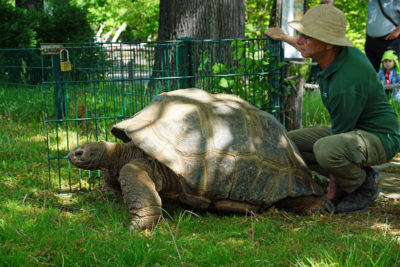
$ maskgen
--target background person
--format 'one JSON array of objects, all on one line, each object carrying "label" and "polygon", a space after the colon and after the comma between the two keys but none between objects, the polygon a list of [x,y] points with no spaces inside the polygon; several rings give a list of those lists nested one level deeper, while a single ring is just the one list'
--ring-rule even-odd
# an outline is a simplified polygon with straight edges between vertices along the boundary
[{"label": "background person", "polygon": [[[367,11],[366,39],[365,46],[365,52],[377,73],[379,70],[380,63],[383,53],[387,50],[394,50],[398,57],[400,53],[400,0],[369,0]],[[378,1],[382,3],[382,8],[386,16],[382,12]]]},{"label": "background person", "polygon": [[[386,85],[399,84],[400,82],[400,69],[397,55],[395,53],[393,50],[387,50],[383,55],[381,61],[381,69],[378,74],[383,84]],[[386,90],[387,95],[390,91],[392,91],[392,97],[396,102],[400,102],[400,88],[394,88],[393,90]]]},{"label": "background person", "polygon": [[[321,70],[318,75],[318,80],[322,101],[330,115],[331,127],[323,126],[299,129],[288,133],[297,146],[303,158],[310,168],[330,178],[327,193],[328,198],[337,203],[335,212],[351,212],[365,210],[378,195],[378,188],[376,182],[377,172],[370,167],[390,161],[400,150],[400,140],[397,117],[387,99],[378,76],[366,56],[353,46],[346,36],[346,29],[347,21],[343,12],[331,5],[318,5],[310,9],[300,21],[289,22],[289,25],[301,34],[296,39],[295,46],[305,58],[311,58],[317,62]],[[290,40],[290,38],[280,36],[281,40]],[[272,28],[270,32],[280,32]]]}]

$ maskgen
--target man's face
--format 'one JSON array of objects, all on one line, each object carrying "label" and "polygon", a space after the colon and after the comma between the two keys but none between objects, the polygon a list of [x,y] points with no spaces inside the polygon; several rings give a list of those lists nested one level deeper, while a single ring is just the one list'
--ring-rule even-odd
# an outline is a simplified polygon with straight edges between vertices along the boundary
[{"label": "man's face", "polygon": [[385,59],[383,62],[383,65],[386,70],[392,70],[394,67],[394,61],[389,59]]},{"label": "man's face", "polygon": [[300,47],[300,51],[303,57],[306,58],[312,58],[316,60],[326,53],[327,47],[328,44],[325,43],[316,39],[312,38],[302,34],[300,34],[298,38],[296,40],[297,45]]}]

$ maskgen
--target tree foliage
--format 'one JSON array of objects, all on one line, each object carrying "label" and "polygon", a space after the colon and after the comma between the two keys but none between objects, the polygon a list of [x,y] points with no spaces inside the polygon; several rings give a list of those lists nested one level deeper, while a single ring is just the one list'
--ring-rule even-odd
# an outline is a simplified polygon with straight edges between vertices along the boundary
[{"label": "tree foliage", "polygon": [[8,0],[0,0],[0,11],[3,16],[0,16],[0,47],[5,48],[34,47],[43,42],[81,42],[93,40],[93,32],[86,18],[87,14],[86,10],[68,2],[69,1],[57,0],[46,1],[46,9],[37,11],[30,8],[21,8],[17,7]]},{"label": "tree foliage", "polygon": [[246,33],[246,37],[251,38],[255,38],[259,37],[267,30],[271,11],[274,1],[252,0],[246,0],[246,22],[245,27]]},{"label": "tree foliage", "polygon": [[57,0],[47,1],[47,6],[45,10],[40,12],[36,12],[33,17],[37,22],[37,26],[35,30],[37,34],[37,39],[38,43],[47,42],[55,43],[53,42],[85,42],[92,41],[94,33],[87,19],[88,13],[86,9],[78,7],[69,1]]},{"label": "tree foliage", "polygon": [[[357,47],[363,51],[365,40],[365,32],[367,17],[367,9],[368,1],[364,0],[335,0],[334,5],[345,13],[348,21],[347,32],[347,36],[353,43]],[[246,36],[252,38],[261,36],[262,34],[268,27],[272,5],[275,0],[271,0],[267,1],[263,0],[246,0]],[[308,8],[319,4],[320,0],[307,0]]]},{"label": "tree foliage", "polygon": [[74,0],[77,4],[79,6],[88,10],[88,19],[93,28],[96,32],[102,23],[106,24],[104,31],[106,32],[127,22],[127,27],[121,35],[121,39],[126,41],[141,40],[155,40],[157,36],[159,9],[159,0],[78,0]]},{"label": "tree foliage", "polygon": [[368,1],[364,0],[336,0],[334,5],[345,13],[348,22],[347,31],[347,36],[353,43],[357,47],[363,51],[364,50],[364,46],[366,34],[367,10]]},{"label": "tree foliage", "polygon": [[[106,23],[104,33],[126,22],[128,26],[121,35],[121,39],[125,41],[142,40],[157,40],[158,35],[159,5],[161,0],[72,0],[68,1],[60,0],[45,1],[44,10],[40,11],[15,7],[15,1],[9,0],[0,0],[0,10],[3,14],[0,18],[0,47],[32,47],[41,42],[71,42],[92,41],[95,33],[102,23]],[[334,4],[346,14],[348,21],[347,35],[357,48],[363,49],[365,38],[365,28],[367,17],[366,13],[368,1],[364,0],[336,0]],[[271,10],[274,0],[246,0],[246,27],[245,32],[247,38],[259,38],[268,27]],[[309,7],[319,4],[319,0],[308,0]]]},{"label": "tree foliage", "polygon": [[43,9],[44,4],[44,0],[15,0],[15,5],[18,7],[28,9],[38,10],[38,11]]},{"label": "tree foliage", "polygon": [[[87,18],[91,24],[93,29],[97,30],[100,24],[104,22],[107,23],[105,31],[121,25],[124,21],[128,24],[127,29],[122,33],[121,37],[125,40],[129,41],[134,40],[148,40],[146,39],[156,40],[158,33],[159,4],[160,0],[72,0],[82,7],[86,7],[89,13]],[[334,5],[345,13],[348,20],[348,28],[347,33],[349,38],[358,48],[362,49],[365,41],[365,28],[367,17],[366,12],[368,1],[364,0],[336,0]],[[246,37],[253,38],[260,37],[264,31],[268,28],[269,19],[274,0],[246,0]],[[319,0],[307,0],[309,7],[319,4]]]},{"label": "tree foliage", "polygon": [[0,47],[33,47],[36,43],[36,34],[33,29],[37,23],[31,20],[27,9],[23,9],[15,8],[6,0],[0,0],[0,14],[2,14],[0,17]]}]

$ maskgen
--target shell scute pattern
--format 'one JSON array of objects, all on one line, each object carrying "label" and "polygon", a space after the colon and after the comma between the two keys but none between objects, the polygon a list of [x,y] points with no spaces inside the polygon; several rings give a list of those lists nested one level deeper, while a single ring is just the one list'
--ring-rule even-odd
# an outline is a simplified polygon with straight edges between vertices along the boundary
[{"label": "shell scute pattern", "polygon": [[181,178],[183,190],[189,195],[203,197],[210,200],[219,199],[228,199],[240,201],[246,201],[253,204],[272,203],[289,195],[322,194],[317,187],[310,185],[311,174],[283,127],[272,115],[257,109],[237,96],[220,94],[213,95],[201,90],[191,89],[184,89],[162,94],[155,98],[149,106],[133,117],[114,126],[112,131],[115,135],[123,140],[131,140],[146,153],[168,167]]}]

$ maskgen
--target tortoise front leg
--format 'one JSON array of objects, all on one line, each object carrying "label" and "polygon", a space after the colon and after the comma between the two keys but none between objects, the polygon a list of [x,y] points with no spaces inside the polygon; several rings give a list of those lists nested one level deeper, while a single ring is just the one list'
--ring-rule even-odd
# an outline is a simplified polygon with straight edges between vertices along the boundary
[{"label": "tortoise front leg", "polygon": [[121,186],[123,198],[128,207],[129,211],[132,215],[131,224],[131,228],[150,229],[159,219],[161,215],[161,199],[156,189],[156,185],[149,175],[151,168],[148,161],[144,159],[137,159],[128,163],[121,169],[119,179]]},{"label": "tortoise front leg", "polygon": [[121,194],[121,187],[116,175],[114,175],[108,170],[102,170],[103,182],[101,185],[101,190],[104,194],[108,194],[118,196],[122,195]]}]

